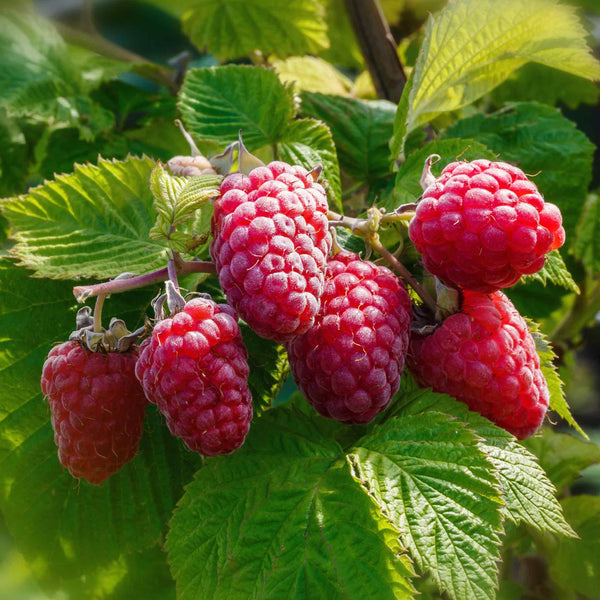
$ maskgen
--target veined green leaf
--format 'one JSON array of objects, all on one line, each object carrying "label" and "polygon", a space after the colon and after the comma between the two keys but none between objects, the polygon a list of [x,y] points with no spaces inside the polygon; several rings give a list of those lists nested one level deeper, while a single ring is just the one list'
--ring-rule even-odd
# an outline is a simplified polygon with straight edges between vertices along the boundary
[{"label": "veined green leaf", "polygon": [[574,534],[565,520],[560,506],[555,496],[556,490],[533,454],[532,454],[508,432],[496,426],[487,419],[478,414],[468,410],[466,405],[446,395],[416,387],[413,380],[404,376],[403,381],[404,392],[399,405],[394,409],[394,414],[406,415],[419,414],[427,415],[432,410],[439,411],[456,417],[479,436],[478,446],[486,455],[488,460],[496,472],[503,494],[503,499],[506,505],[503,511],[507,518],[516,523],[525,523],[536,529],[569,536]]},{"label": "veined green leaf", "polygon": [[589,439],[587,435],[575,420],[572,415],[565,396],[564,385],[559,375],[558,370],[554,363],[556,356],[547,336],[541,332],[538,325],[527,319],[529,329],[536,345],[536,349],[540,359],[540,367],[548,385],[550,396],[549,408],[557,413],[560,417],[564,419],[582,435],[585,439]]},{"label": "veined green leaf", "polygon": [[167,541],[169,558],[180,599],[197,598],[260,600],[275,599],[306,600],[310,598],[395,600],[414,597],[410,580],[411,570],[398,543],[398,533],[377,512],[373,504],[352,478],[341,448],[332,438],[340,426],[316,416],[311,416],[285,404],[268,411],[253,424],[244,446],[233,455],[209,461],[188,487],[173,517]]},{"label": "veined green leaf", "polygon": [[600,271],[600,197],[596,192],[588,196],[576,229],[573,249],[576,256],[581,259],[585,266],[591,276],[597,275]]},{"label": "veined green leaf", "polygon": [[274,71],[258,67],[230,65],[229,66],[194,69],[188,72],[179,96],[179,107],[189,131],[201,144],[203,140],[221,143],[225,146],[237,140],[240,129],[245,145],[251,150],[280,141],[284,135],[294,111],[293,95],[292,90],[283,85]]},{"label": "veined green leaf", "polygon": [[411,94],[407,119],[409,131],[444,112],[458,109],[472,102],[502,82],[515,70],[530,60],[592,80],[600,78],[600,64],[592,55],[586,43],[586,33],[572,7],[549,0],[506,0],[500,3],[493,0],[453,0],[440,12],[429,19],[422,48],[415,69],[415,81]]},{"label": "veined green leaf", "polygon": [[195,45],[202,50],[206,49],[223,61],[250,55],[255,51],[260,51],[266,55],[273,54],[281,58],[297,55],[315,53],[329,46],[323,8],[318,0],[288,0],[284,8],[278,0],[254,0],[250,2],[243,0],[197,0],[190,9],[183,14],[182,19],[184,31]]},{"label": "veined green leaf", "polygon": [[98,166],[77,166],[73,174],[57,176],[54,180],[32,190],[26,195],[3,202],[0,207],[14,229],[12,234],[17,243],[11,251],[22,264],[34,270],[37,276],[56,278],[96,277],[109,278],[126,271],[141,272],[164,266],[164,247],[147,239],[154,220],[153,199],[148,183],[155,162],[147,158],[130,158],[123,161],[100,160]]},{"label": "veined green leaf", "polygon": [[554,250],[546,256],[546,260],[543,268],[535,274],[521,276],[524,282],[533,281],[539,281],[542,285],[546,286],[548,282],[558,285],[569,291],[579,294],[580,290],[566,266],[563,259],[558,250]]},{"label": "veined green leaf", "polygon": [[[165,523],[185,484],[199,466],[199,459],[171,435],[153,407],[148,410],[144,434],[137,457],[100,487],[76,480],[59,464],[48,407],[39,388],[43,362],[53,343],[65,341],[74,327],[77,307],[72,294],[73,283],[31,278],[30,272],[5,259],[0,262],[0,328],[2,335],[0,346],[0,508],[19,549],[36,569],[39,577],[79,578],[105,568],[127,554],[155,546],[160,540]],[[114,296],[105,303],[105,316],[122,317],[132,329],[143,324],[145,312],[154,291],[143,290]]]},{"label": "veined green leaf", "polygon": [[365,101],[317,93],[304,93],[302,97],[302,113],[325,122],[331,130],[339,157],[340,165],[347,173],[362,181],[370,182],[390,174],[389,147],[389,139],[392,134],[392,129],[396,106],[386,101]]},{"label": "veined green leaf", "polygon": [[455,418],[430,410],[427,414],[407,415],[389,419],[371,434],[360,439],[348,455],[354,475],[377,504],[382,513],[400,532],[400,537],[421,569],[430,571],[439,587],[456,600],[494,598],[497,581],[498,548],[502,531],[501,500],[497,480],[485,454],[478,446],[479,438]]},{"label": "veined green leaf", "polygon": [[[191,177],[177,177],[172,175],[159,163],[152,172],[150,179],[150,186],[154,199],[154,207],[158,215],[156,222],[148,234],[151,240],[165,243],[175,252],[185,252],[194,247],[201,239],[203,244],[209,234],[208,228],[204,231],[196,227],[188,228],[190,231],[183,231],[180,227],[219,194],[219,186],[223,176],[209,174]],[[195,219],[194,225],[198,224],[199,220]]]},{"label": "veined green leaf", "polygon": [[330,130],[326,125],[312,119],[299,119],[290,123],[284,137],[278,145],[278,151],[281,159],[291,164],[301,165],[310,170],[320,163],[323,167],[323,177],[327,183],[327,188],[329,203],[331,207],[338,211],[342,210],[340,177],[337,154]]},{"label": "veined green leaf", "polygon": [[448,129],[447,136],[472,138],[485,145],[497,154],[500,160],[513,163],[530,175],[547,201],[556,204],[561,210],[567,236],[566,245],[570,244],[574,238],[573,234],[586,197],[592,174],[592,163],[594,146],[573,122],[564,117],[558,109],[537,103],[515,103],[489,115],[478,114],[470,118],[463,119]]},{"label": "veined green leaf", "polygon": [[351,25],[348,18],[345,5],[343,0],[322,0],[322,3],[325,7],[325,18],[327,26],[327,33],[330,43],[328,48],[321,51],[320,54],[323,58],[333,64],[351,68],[362,68],[364,60],[362,54],[359,48]]},{"label": "veined green leaf", "polygon": [[344,75],[330,63],[320,58],[311,56],[296,56],[283,60],[275,60],[271,61],[279,77],[284,84],[293,84],[297,91],[316,92],[342,96],[348,94],[352,86],[352,81]]}]

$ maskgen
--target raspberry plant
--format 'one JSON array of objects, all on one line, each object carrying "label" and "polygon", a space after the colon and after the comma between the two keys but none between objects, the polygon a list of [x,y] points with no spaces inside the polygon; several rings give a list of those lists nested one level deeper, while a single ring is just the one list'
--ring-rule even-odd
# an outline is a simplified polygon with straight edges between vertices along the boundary
[{"label": "raspberry plant", "polygon": [[[600,309],[599,195],[589,192],[594,146],[560,108],[596,103],[600,64],[591,54],[581,16],[570,6],[549,0],[451,0],[422,7],[393,0],[295,0],[236,0],[151,2],[180,20],[184,33],[214,66],[187,67],[181,56],[166,68],[109,43],[93,28],[86,33],[9,7],[0,11],[0,175],[2,250],[0,261],[0,509],[16,547],[43,588],[72,598],[391,599],[596,598],[600,582],[598,497],[569,494],[574,479],[600,455],[571,414],[563,387],[584,330]],[[388,21],[403,39],[393,47]],[[401,24],[424,22],[410,33]],[[102,312],[115,316],[105,329]]]}]

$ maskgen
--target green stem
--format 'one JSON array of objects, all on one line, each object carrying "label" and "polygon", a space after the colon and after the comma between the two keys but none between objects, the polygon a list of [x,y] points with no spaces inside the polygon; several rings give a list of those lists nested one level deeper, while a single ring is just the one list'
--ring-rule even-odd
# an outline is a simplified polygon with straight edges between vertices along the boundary
[{"label": "green stem", "polygon": [[93,329],[94,333],[102,333],[102,310],[104,302],[106,295],[102,294],[103,295],[98,295],[96,301],[94,309],[93,320]]},{"label": "green stem", "polygon": [[383,257],[397,274],[408,283],[431,311],[435,315],[437,310],[437,306],[435,300],[431,296],[413,276],[403,264],[390,252],[384,247],[379,238],[378,234],[375,233],[369,241],[373,249]]}]

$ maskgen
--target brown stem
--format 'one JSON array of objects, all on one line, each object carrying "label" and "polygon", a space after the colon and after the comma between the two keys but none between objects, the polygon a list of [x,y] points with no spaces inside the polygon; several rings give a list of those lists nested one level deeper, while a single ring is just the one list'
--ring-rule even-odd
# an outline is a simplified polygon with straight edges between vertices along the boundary
[{"label": "brown stem", "polygon": [[406,78],[396,48],[396,44],[377,0],[344,0],[348,16],[375,87],[378,97],[398,103],[401,97],[406,82]]},{"label": "brown stem", "polygon": [[[78,286],[73,288],[73,293],[77,301],[81,302],[89,298],[101,295],[105,295],[129,291],[165,281],[169,278],[168,267],[161,269],[142,275],[125,279],[118,279],[93,285],[85,286]],[[178,275],[185,275],[193,273],[206,273],[215,274],[216,270],[215,266],[212,262],[196,261],[182,261],[177,265],[177,271]]]},{"label": "brown stem", "polygon": [[370,241],[372,248],[382,256],[388,263],[413,289],[419,296],[435,316],[437,310],[437,306],[435,300],[431,296],[412,275],[404,265],[391,253],[381,243],[377,234],[375,234]]}]

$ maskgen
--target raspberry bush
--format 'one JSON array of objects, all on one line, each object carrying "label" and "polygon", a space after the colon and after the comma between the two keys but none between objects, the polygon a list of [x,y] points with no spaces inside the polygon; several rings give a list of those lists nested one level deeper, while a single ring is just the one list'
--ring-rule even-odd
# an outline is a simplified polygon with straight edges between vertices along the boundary
[{"label": "raspberry bush", "polygon": [[43,593],[73,598],[375,600],[422,598],[479,599],[597,598],[598,580],[598,499],[572,487],[581,470],[600,461],[600,451],[572,416],[567,399],[578,374],[576,353],[600,309],[600,199],[591,192],[593,144],[563,110],[596,103],[600,67],[585,36],[584,14],[552,0],[452,0],[432,3],[310,0],[264,0],[168,3],[154,0],[141,10],[178,24],[195,54],[158,65],[105,40],[97,28],[50,21],[24,9],[0,10],[0,292],[0,510],[17,555]]}]

